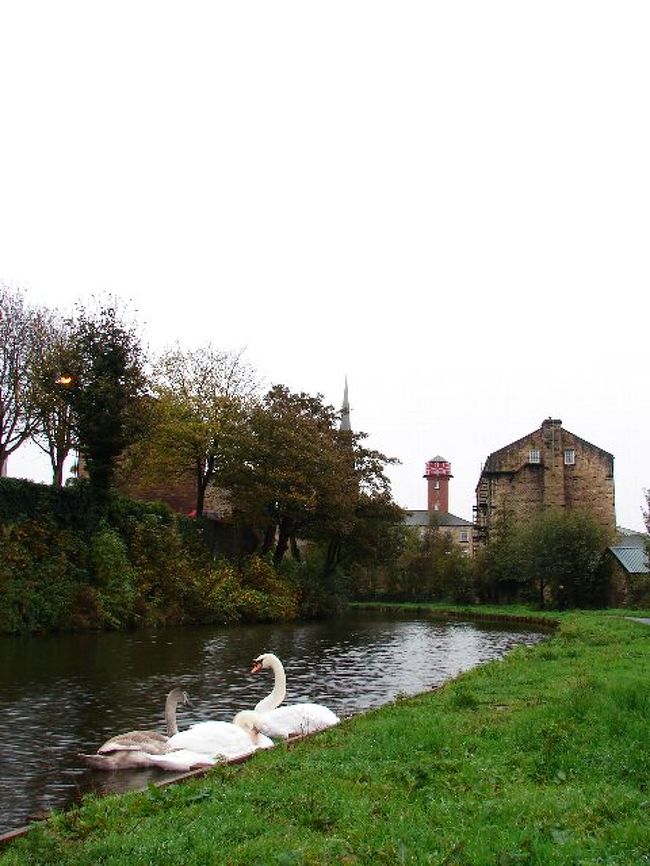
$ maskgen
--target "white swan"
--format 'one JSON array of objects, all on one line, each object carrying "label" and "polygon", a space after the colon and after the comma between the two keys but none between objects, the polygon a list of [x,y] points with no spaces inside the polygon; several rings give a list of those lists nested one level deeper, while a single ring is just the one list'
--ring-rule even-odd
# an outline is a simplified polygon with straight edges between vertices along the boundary
[{"label": "white swan", "polygon": [[[185,771],[212,766],[222,761],[229,761],[248,756],[261,748],[269,748],[274,745],[272,740],[262,735],[257,728],[258,714],[253,711],[241,711],[235,718],[233,723],[218,722],[209,722],[199,723],[180,735],[174,742],[188,741],[194,745],[212,750],[208,753],[189,748],[179,748],[162,755],[150,755],[152,764],[164,770]],[[232,731],[233,727],[239,730],[243,736]],[[191,734],[191,737],[183,737],[183,734]],[[211,752],[216,746],[217,752]]]},{"label": "white swan", "polygon": [[[196,723],[187,730],[177,733],[167,741],[165,753],[168,758],[177,750],[183,750],[195,755],[206,756],[215,763],[217,759],[232,759],[247,756],[260,749],[273,747],[273,741],[258,731],[251,716],[243,712],[235,722],[215,721],[207,721]],[[153,761],[160,767],[161,761]]]},{"label": "white swan", "polygon": [[166,754],[154,755],[149,756],[151,762],[150,766],[155,766],[163,770],[170,771],[187,771],[212,766],[218,763],[218,759],[204,754],[185,749],[180,749]]},{"label": "white swan", "polygon": [[340,721],[339,717],[324,705],[313,703],[301,703],[279,707],[286,695],[286,675],[280,659],[272,653],[264,653],[254,660],[251,673],[256,673],[265,668],[270,668],[274,674],[274,684],[272,692],[257,704],[254,711],[255,717],[249,721],[262,734],[272,738],[287,738],[291,736],[307,735],[335,725]]},{"label": "white swan", "polygon": [[87,765],[94,769],[107,770],[134,769],[155,766],[152,756],[164,753],[168,747],[169,738],[178,733],[176,716],[178,704],[187,704],[189,700],[187,693],[176,687],[167,695],[165,707],[165,716],[167,736],[153,730],[132,731],[112,737],[101,746],[95,754],[80,754]]}]

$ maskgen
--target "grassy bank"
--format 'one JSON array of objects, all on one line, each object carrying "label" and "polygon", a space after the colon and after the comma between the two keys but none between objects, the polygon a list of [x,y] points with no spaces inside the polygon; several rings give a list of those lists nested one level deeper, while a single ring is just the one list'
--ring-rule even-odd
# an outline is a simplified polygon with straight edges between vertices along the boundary
[{"label": "grassy bank", "polygon": [[[370,601],[368,602],[353,602],[348,606],[356,610],[383,611],[405,611],[447,621],[453,619],[465,619],[478,621],[507,622],[513,623],[519,621],[534,626],[553,628],[558,624],[559,610],[540,610],[524,604],[502,605],[477,604],[457,605],[444,602],[404,602]],[[615,615],[628,616],[631,611],[615,611]]]},{"label": "grassy bank", "polygon": [[612,615],[565,612],[553,637],[546,643],[513,651],[504,661],[474,669],[437,691],[400,701],[290,747],[281,746],[242,765],[214,769],[204,778],[142,793],[87,800],[80,809],[56,817],[6,848],[0,858],[2,866],[33,864],[183,864],[187,866],[254,864],[459,864],[509,866],[513,864],[650,864],[650,690],[650,627]]}]

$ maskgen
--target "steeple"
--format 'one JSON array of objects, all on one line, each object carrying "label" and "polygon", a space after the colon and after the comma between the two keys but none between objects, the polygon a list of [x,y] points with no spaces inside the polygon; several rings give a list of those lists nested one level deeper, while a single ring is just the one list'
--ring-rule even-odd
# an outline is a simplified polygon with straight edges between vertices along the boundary
[{"label": "steeple", "polygon": [[340,431],[351,431],[350,413],[350,409],[348,395],[348,388],[347,375],[345,381],[343,403],[341,408]]}]

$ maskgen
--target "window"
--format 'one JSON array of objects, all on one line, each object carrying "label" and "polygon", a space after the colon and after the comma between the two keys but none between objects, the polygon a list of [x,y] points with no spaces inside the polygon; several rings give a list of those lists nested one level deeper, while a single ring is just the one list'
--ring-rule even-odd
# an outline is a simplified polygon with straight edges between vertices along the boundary
[{"label": "window", "polygon": [[575,449],[569,448],[571,449],[565,449],[564,454],[564,461],[565,465],[575,465]]},{"label": "window", "polygon": [[436,480],[434,483],[434,489],[436,489],[436,490],[440,489],[440,484],[439,480]]},{"label": "window", "polygon": [[468,532],[467,530],[461,530],[460,533],[460,542],[462,542],[466,543],[469,541],[469,537]]},{"label": "window", "polygon": [[540,453],[539,449],[535,448],[531,448],[529,452],[529,463],[540,464]]}]

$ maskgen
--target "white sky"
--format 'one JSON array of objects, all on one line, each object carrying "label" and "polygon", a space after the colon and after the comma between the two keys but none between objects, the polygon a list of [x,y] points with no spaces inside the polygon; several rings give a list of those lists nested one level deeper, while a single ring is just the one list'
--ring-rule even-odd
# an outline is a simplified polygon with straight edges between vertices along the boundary
[{"label": "white sky", "polygon": [[[650,3],[478,0],[459,2],[268,2],[89,2],[0,2],[0,280],[24,288],[30,300],[68,309],[73,301],[107,291],[133,303],[153,349],[171,343],[240,348],[268,381],[322,395],[338,408],[348,374],[353,428],[370,433],[369,444],[403,461],[391,474],[395,498],[403,507],[426,508],[424,462],[438,452],[452,462],[451,511],[470,520],[479,471],[488,454],[537,428],[550,414],[571,431],[614,454],[618,524],[642,530],[643,489],[650,486],[647,296],[650,273]],[[9,474],[48,479],[47,467],[26,450],[10,458]]]}]

